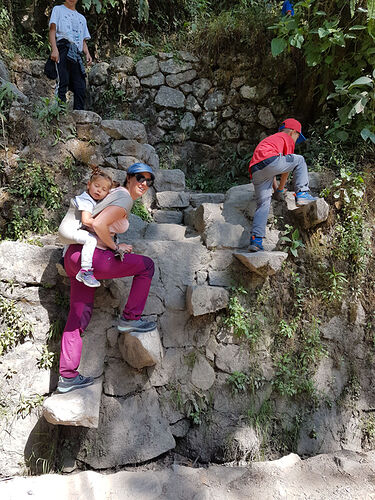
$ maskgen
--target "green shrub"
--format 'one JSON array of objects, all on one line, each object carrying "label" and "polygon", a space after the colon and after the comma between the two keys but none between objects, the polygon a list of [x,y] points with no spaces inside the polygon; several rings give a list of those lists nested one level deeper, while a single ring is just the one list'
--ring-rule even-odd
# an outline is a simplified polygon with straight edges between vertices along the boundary
[{"label": "green shrub", "polygon": [[60,208],[62,193],[55,180],[52,171],[36,162],[30,164],[25,162],[19,162],[16,170],[11,178],[9,186],[6,188],[9,193],[15,197],[17,201],[12,208],[12,216],[5,226],[4,237],[12,239],[18,239],[26,235],[30,232],[35,232],[40,234],[44,234],[56,230],[55,223],[48,216],[48,210],[55,210]]},{"label": "green shrub", "polygon": [[25,319],[23,313],[13,300],[10,300],[4,297],[0,296],[0,356],[16,346],[26,338],[31,336],[33,332],[33,326],[29,321]]}]

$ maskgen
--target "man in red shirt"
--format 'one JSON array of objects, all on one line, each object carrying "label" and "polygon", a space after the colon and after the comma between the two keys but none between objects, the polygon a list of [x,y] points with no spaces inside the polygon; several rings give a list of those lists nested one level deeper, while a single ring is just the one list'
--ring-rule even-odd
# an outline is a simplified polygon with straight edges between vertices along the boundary
[{"label": "man in red shirt", "polygon": [[249,171],[254,184],[257,207],[254,216],[249,250],[254,252],[264,250],[262,241],[265,236],[266,225],[270,207],[274,177],[281,174],[281,178],[278,191],[282,191],[288,176],[289,172],[293,172],[293,178],[295,189],[297,206],[305,205],[317,200],[309,194],[309,185],[307,165],[303,156],[294,154],[295,144],[306,140],[301,131],[301,123],[290,117],[283,122],[278,132],[264,139],[257,145],[249,166]]}]

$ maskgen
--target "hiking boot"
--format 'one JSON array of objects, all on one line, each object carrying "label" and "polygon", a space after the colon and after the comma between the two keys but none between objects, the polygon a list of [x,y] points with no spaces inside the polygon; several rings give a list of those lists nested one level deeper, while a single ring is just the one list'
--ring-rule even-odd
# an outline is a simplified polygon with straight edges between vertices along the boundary
[{"label": "hiking boot", "polygon": [[250,239],[250,242],[249,249],[251,252],[264,251],[264,250],[262,243],[262,239],[264,238],[259,237],[255,237],[253,234]]},{"label": "hiking boot", "polygon": [[308,204],[317,200],[319,198],[314,197],[307,191],[303,192],[300,192],[296,193],[296,205],[299,206],[303,206]]},{"label": "hiking boot", "polygon": [[100,282],[94,277],[93,273],[93,269],[82,269],[77,273],[76,278],[77,280],[85,284],[86,286],[91,287],[98,287],[100,286]]},{"label": "hiking boot", "polygon": [[146,332],[154,330],[156,327],[156,323],[151,321],[143,321],[142,319],[134,320],[130,320],[120,317],[118,324],[118,330],[122,332],[129,332],[133,331],[138,332]]},{"label": "hiking boot", "polygon": [[91,385],[95,382],[93,377],[85,377],[80,374],[76,375],[78,376],[72,378],[68,378],[60,376],[59,381],[57,387],[57,392],[61,393],[65,393],[71,391],[75,389],[86,387]]}]

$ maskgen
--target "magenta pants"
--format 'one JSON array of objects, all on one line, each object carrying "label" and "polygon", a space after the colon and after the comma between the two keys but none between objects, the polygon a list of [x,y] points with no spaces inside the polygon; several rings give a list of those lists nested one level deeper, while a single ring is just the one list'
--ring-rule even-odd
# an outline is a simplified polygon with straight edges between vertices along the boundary
[{"label": "magenta pants", "polygon": [[[61,341],[60,368],[60,374],[65,377],[71,378],[76,376],[81,357],[82,345],[81,333],[85,330],[91,318],[94,300],[95,288],[91,288],[76,280],[75,276],[80,269],[82,245],[70,245],[64,259],[64,266],[71,283],[70,296],[70,310]],[[110,279],[123,277],[134,276],[129,296],[123,312],[124,317],[131,320],[139,319],[145,306],[154,272],[154,263],[149,257],[133,254],[126,254],[123,261],[115,257],[112,250],[102,250],[97,248],[94,253],[93,262],[94,274],[97,279]]]}]

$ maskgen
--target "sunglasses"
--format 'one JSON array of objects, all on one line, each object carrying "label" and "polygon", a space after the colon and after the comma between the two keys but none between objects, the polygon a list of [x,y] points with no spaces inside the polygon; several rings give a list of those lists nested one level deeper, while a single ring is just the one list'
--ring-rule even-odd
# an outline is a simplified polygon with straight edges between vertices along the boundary
[{"label": "sunglasses", "polygon": [[136,176],[135,177],[137,181],[137,182],[141,183],[146,182],[146,185],[149,187],[153,186],[154,182],[153,179],[144,177],[142,174],[138,173],[134,175]]}]

